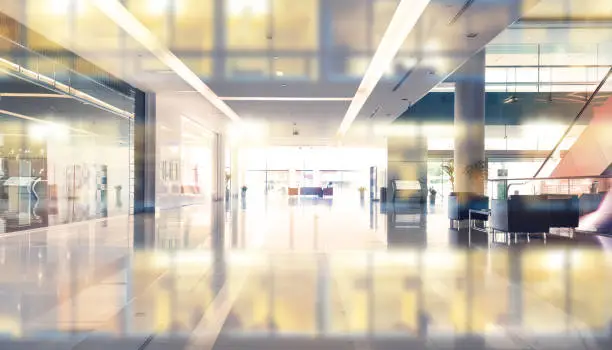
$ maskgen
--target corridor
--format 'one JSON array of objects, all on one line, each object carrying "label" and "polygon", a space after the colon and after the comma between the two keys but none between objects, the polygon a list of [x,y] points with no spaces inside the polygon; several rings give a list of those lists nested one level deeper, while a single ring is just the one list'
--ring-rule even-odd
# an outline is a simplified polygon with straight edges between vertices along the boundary
[{"label": "corridor", "polygon": [[610,247],[610,239],[585,237],[567,243],[567,239],[550,237],[546,243],[534,237],[529,245],[488,244],[486,238],[474,234],[472,244],[468,248],[467,231],[448,230],[443,209],[384,208],[350,199],[329,200],[279,197],[266,200],[265,205],[250,205],[248,198],[239,204],[214,207],[213,228],[203,217],[204,207],[192,206],[179,210],[163,211],[154,216],[118,217],[20,233],[0,238],[1,294],[3,300],[0,318],[1,349],[269,349],[607,349],[611,343],[609,333],[612,317],[612,260],[605,249]]}]

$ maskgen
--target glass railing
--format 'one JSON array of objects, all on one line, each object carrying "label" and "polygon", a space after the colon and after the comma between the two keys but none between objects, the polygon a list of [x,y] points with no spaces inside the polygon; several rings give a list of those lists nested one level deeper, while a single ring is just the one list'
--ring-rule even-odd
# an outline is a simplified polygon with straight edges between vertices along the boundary
[{"label": "glass railing", "polygon": [[0,36],[0,70],[9,75],[62,94],[68,95],[84,103],[89,103],[114,114],[126,118],[133,118],[134,101],[133,97],[120,93],[88,76],[81,74],[58,62]]},{"label": "glass railing", "polygon": [[612,233],[612,196],[610,196],[612,187],[612,175],[590,177],[538,178],[498,179],[488,181],[488,195],[493,200],[503,200],[517,196],[574,196],[578,198],[579,224],[579,230],[601,233]]},{"label": "glass railing", "polygon": [[607,193],[612,186],[612,176],[602,176],[590,177],[586,176],[582,177],[577,177],[555,178],[533,178],[493,179],[488,181],[488,194],[491,199],[506,199],[512,195],[578,195],[598,193]]},{"label": "glass railing", "polygon": [[592,92],[586,92],[581,96],[584,100],[580,109],[576,114],[534,175],[534,177],[565,176],[575,176],[585,174],[593,176],[602,174],[610,164],[606,155],[606,146],[601,138],[600,131],[593,129],[605,130],[612,126],[609,121],[605,120],[602,116],[609,113],[607,109],[612,109],[610,100],[612,88],[612,67],[610,67]]}]

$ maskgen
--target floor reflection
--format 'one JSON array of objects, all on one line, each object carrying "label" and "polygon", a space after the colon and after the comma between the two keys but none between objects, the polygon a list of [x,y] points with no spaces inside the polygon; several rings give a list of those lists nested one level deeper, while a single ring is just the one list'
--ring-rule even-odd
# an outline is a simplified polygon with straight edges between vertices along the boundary
[{"label": "floor reflection", "polygon": [[602,243],[606,238],[549,239],[549,244],[488,245],[486,241],[468,246],[465,232],[448,230],[443,209],[430,207],[362,205],[359,200],[335,199],[332,205],[312,199],[289,203],[287,198],[270,199],[267,205],[257,205],[247,198],[246,209],[240,199],[229,205],[196,206],[126,219],[84,223],[61,230],[46,230],[0,239],[0,323],[0,348],[32,348],[87,349],[110,345],[134,350],[146,343],[152,349],[182,349],[189,345],[219,349],[316,349],[609,349],[612,320],[612,257]]}]

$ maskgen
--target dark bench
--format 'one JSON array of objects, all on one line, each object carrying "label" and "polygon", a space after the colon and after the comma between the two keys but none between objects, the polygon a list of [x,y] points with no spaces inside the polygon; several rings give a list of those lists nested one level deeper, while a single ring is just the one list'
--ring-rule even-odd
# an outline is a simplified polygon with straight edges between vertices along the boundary
[{"label": "dark bench", "polygon": [[[448,198],[448,217],[452,225],[454,221],[461,221],[469,219],[469,210],[489,210],[489,197],[466,192],[452,192]],[[478,214],[474,214],[472,218],[474,220],[480,220],[485,221],[489,219],[486,215]]]},{"label": "dark bench", "polygon": [[547,233],[553,227],[576,228],[579,223],[579,212],[578,197],[571,195],[513,195],[508,200],[501,199],[491,201],[491,222],[490,227],[495,230],[504,232],[535,233]]}]

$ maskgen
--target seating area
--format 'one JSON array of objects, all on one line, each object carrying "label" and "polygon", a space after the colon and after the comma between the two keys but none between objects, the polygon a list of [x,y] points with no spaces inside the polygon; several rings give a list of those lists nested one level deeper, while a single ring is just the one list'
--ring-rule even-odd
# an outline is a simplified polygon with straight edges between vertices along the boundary
[{"label": "seating area", "polygon": [[578,196],[572,195],[515,195],[505,199],[497,199],[492,201],[491,206],[491,228],[497,231],[518,233],[548,233],[551,228],[569,228],[573,229],[579,226],[579,205]]},{"label": "seating area", "polygon": [[[601,201],[597,195],[586,194],[581,196],[573,195],[546,194],[540,195],[513,195],[506,199],[494,199],[490,201],[490,211],[489,209],[489,197],[467,193],[450,193],[448,203],[448,217],[453,228],[455,223],[466,220],[477,221],[488,221],[487,230],[494,232],[533,234],[548,234],[552,228],[565,228],[574,229],[579,226],[580,216],[595,210]],[[469,226],[473,226],[470,221]]]},{"label": "seating area", "polygon": [[296,195],[305,196],[315,196],[320,197],[329,196],[333,196],[334,192],[332,187],[328,187],[324,188],[320,187],[302,187],[298,188],[288,188],[288,195],[293,196],[298,196]]},{"label": "seating area", "polygon": [[[469,219],[469,210],[489,210],[489,197],[466,192],[452,192],[448,198],[448,216],[452,228],[454,224]],[[475,214],[472,219],[485,221],[489,218],[480,214]]]}]

